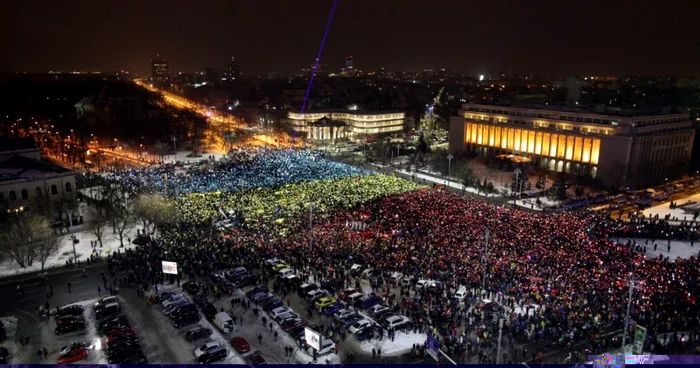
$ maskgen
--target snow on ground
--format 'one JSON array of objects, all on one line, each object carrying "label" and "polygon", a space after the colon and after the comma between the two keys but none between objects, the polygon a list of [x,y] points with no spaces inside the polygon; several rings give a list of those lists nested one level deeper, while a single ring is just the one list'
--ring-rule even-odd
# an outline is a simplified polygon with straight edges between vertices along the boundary
[{"label": "snow on ground", "polygon": [[369,341],[357,341],[354,337],[346,339],[346,344],[351,344],[355,345],[358,351],[362,351],[366,355],[372,355],[372,349],[381,349],[381,356],[397,356],[406,354],[410,352],[414,344],[424,345],[427,337],[425,333],[416,333],[412,332],[406,333],[397,329],[394,342],[386,336],[380,340],[378,339],[373,339]]},{"label": "snow on ground", "polygon": [[[622,238],[611,239],[619,243],[626,244],[628,240],[632,240],[633,244],[635,242],[642,247],[647,246],[646,256],[650,258],[658,258],[660,253],[663,257],[668,257],[671,262],[678,258],[687,259],[693,256],[697,257],[700,256],[700,242],[694,244],[694,246],[691,246],[689,241],[685,241],[673,240],[670,242],[671,246],[670,253],[668,250],[668,241],[663,239],[656,239],[655,242],[658,246],[656,251],[654,251],[654,243],[652,239],[640,238],[635,238],[631,239],[622,237]],[[648,239],[648,245],[646,242]]]},{"label": "snow on ground", "polygon": [[682,205],[689,202],[696,202],[696,204],[690,205],[685,208],[680,207],[673,209],[670,208],[670,202],[668,202],[647,208],[643,211],[644,217],[654,217],[658,215],[660,219],[664,219],[668,214],[673,219],[681,221],[688,220],[688,221],[693,220],[693,213],[698,207],[698,203],[700,203],[700,193],[687,197],[673,201],[678,205]]},{"label": "snow on ground", "polygon": [[[124,248],[120,248],[120,243],[118,234],[113,234],[110,228],[106,226],[102,242],[104,247],[91,248],[90,241],[97,239],[92,232],[86,231],[81,231],[63,235],[60,240],[60,247],[58,252],[45,263],[44,270],[52,269],[50,268],[65,266],[67,260],[73,259],[73,247],[71,235],[75,235],[79,242],[75,247],[77,258],[83,263],[87,262],[87,258],[94,253],[106,258],[109,253],[120,251],[123,252],[128,248],[132,248],[136,245],[128,243],[128,238],[136,239],[136,228],[133,228],[124,238]],[[39,271],[41,270],[41,264],[35,260],[32,266],[21,268],[13,260],[9,260],[0,265],[0,277],[11,275],[15,275]]]},{"label": "snow on ground", "polygon": [[294,357],[299,364],[340,364],[340,358],[338,354],[333,353],[317,356],[317,360],[316,363],[313,363],[313,357],[307,351],[300,349],[295,353]]},{"label": "snow on ground", "polygon": [[[251,352],[243,354],[244,358],[256,351],[260,351],[264,359],[270,364],[292,364],[297,362],[288,360],[284,352],[284,346],[290,346],[296,348],[297,344],[293,337],[288,334],[268,317],[267,326],[262,326],[261,317],[255,318],[253,315],[253,307],[246,311],[242,306],[238,306],[231,308],[231,298],[245,298],[245,294],[240,290],[236,290],[232,297],[225,297],[220,300],[216,300],[212,302],[220,311],[222,308],[232,317],[236,318],[236,326],[235,330],[225,335],[215,327],[211,328],[216,332],[223,336],[226,341],[230,341],[234,337],[242,337],[248,342],[251,348]],[[258,339],[259,334],[263,336],[261,344]],[[269,325],[272,321],[273,328],[271,333]],[[275,330],[278,335],[276,342],[274,336]],[[260,310],[260,316],[268,314]]]},{"label": "snow on ground", "polygon": [[42,346],[47,348],[49,358],[45,361],[42,360],[41,363],[54,364],[57,360],[63,347],[76,342],[88,342],[94,347],[88,351],[88,358],[77,363],[84,364],[107,364],[106,358],[102,349],[102,345],[99,337],[96,331],[96,324],[91,306],[96,302],[96,299],[92,299],[70,304],[75,304],[82,305],[85,309],[83,316],[86,322],[86,330],[57,335],[55,334],[56,320],[54,317],[49,317],[48,320],[41,322],[38,328]]},{"label": "snow on ground", "polygon": [[78,189],[78,192],[83,196],[91,198],[95,200],[101,200],[102,198],[102,186],[93,186],[93,187]]},{"label": "snow on ground", "polygon": [[226,156],[225,153],[201,153],[201,157],[187,157],[192,154],[192,151],[179,151],[174,155],[167,155],[163,158],[165,163],[174,163],[178,162],[187,163],[192,163],[204,160],[209,158],[209,156],[214,156],[216,160],[218,160]]},{"label": "snow on ground", "polygon": [[[406,175],[415,175],[416,179],[424,179],[428,183],[434,183],[439,185],[443,185],[459,190],[463,190],[463,185],[457,181],[444,179],[439,177],[435,175],[430,175],[418,172],[412,172],[402,169],[394,170]],[[500,194],[490,193],[485,193],[474,188],[470,187],[466,187],[466,192],[488,197],[500,197]]]}]

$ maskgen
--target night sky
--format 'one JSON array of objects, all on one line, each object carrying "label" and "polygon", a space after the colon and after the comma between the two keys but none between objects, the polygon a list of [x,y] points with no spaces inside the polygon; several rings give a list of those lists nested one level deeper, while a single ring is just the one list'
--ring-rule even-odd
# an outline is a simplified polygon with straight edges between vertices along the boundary
[{"label": "night sky", "polygon": [[[382,66],[390,70],[414,70],[447,68],[459,72],[476,73],[488,70],[527,74],[562,75],[700,75],[700,0],[646,2],[619,0],[554,1],[496,0],[481,1],[465,0],[339,0],[322,57],[330,71],[338,71],[347,55],[354,55],[356,69],[375,70]],[[127,69],[141,73],[149,73],[149,60],[159,54],[168,60],[172,71],[203,70],[205,66],[224,67],[234,55],[244,73],[292,72],[311,65],[317,54],[333,0],[200,0],[196,1],[174,0],[66,1],[0,0],[0,71],[97,70]]]}]

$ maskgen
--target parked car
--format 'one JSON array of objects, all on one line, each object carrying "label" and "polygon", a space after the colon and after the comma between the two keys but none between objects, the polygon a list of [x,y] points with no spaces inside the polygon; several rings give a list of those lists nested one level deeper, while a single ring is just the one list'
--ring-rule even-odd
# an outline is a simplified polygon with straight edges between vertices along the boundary
[{"label": "parked car", "polygon": [[139,360],[143,360],[145,357],[142,350],[140,346],[134,345],[127,348],[107,354],[107,359],[109,364],[124,364],[124,362],[133,361],[136,357]]},{"label": "parked car", "polygon": [[195,309],[195,311],[184,313],[179,315],[174,319],[173,323],[174,327],[179,328],[192,324],[197,323],[200,319],[199,313]]},{"label": "parked car", "polygon": [[187,304],[175,308],[169,315],[170,317],[174,319],[183,314],[188,313],[197,312],[197,307],[193,304]]},{"label": "parked car", "polygon": [[133,329],[127,328],[119,328],[121,329],[116,329],[110,332],[108,336],[106,337],[106,341],[109,343],[118,338],[121,336],[135,336],[135,332]]},{"label": "parked car", "polygon": [[109,341],[106,345],[108,349],[114,346],[119,345],[126,343],[131,344],[138,344],[139,342],[139,338],[134,335],[118,335],[113,339]]},{"label": "parked car", "polygon": [[337,301],[335,298],[328,296],[324,297],[322,297],[316,300],[314,304],[315,308],[322,309],[331,305],[332,304],[336,303]]},{"label": "parked car", "polygon": [[290,311],[280,315],[276,316],[274,319],[277,324],[281,325],[286,321],[292,319],[299,319],[301,318],[299,314]]},{"label": "parked car", "polygon": [[101,307],[107,304],[118,302],[118,297],[116,296],[107,296],[100,298],[92,307],[96,309]]},{"label": "parked car", "polygon": [[55,334],[61,334],[78,331],[85,329],[86,325],[84,320],[80,319],[71,319],[70,321],[63,323],[59,325],[55,328]]},{"label": "parked car", "polygon": [[185,305],[189,305],[190,304],[189,300],[185,299],[181,299],[179,300],[174,302],[170,304],[163,309],[163,313],[167,315],[169,315],[180,307]]},{"label": "parked car", "polygon": [[328,306],[323,309],[323,313],[327,316],[333,316],[336,312],[345,308],[345,305],[341,303],[337,302],[334,303]]},{"label": "parked car", "polygon": [[183,300],[187,302],[187,298],[185,294],[176,294],[178,295],[173,295],[169,298],[163,301],[162,304],[163,307],[167,308],[169,305],[182,302]]},{"label": "parked car", "polygon": [[358,315],[353,314],[345,319],[343,322],[343,327],[347,329],[351,327],[354,323],[363,319],[363,317]]},{"label": "parked car", "polygon": [[355,333],[364,328],[371,325],[370,321],[366,319],[361,319],[352,324],[349,329],[349,332],[354,334]]},{"label": "parked car", "polygon": [[305,300],[309,303],[314,303],[316,300],[325,296],[329,296],[330,294],[325,290],[319,289],[315,289],[310,291],[306,294]]},{"label": "parked car", "polygon": [[362,341],[370,340],[370,339],[374,338],[374,329],[370,327],[367,327],[363,329],[358,331],[354,334],[354,335],[357,340]]},{"label": "parked car", "polygon": [[67,364],[74,363],[78,361],[86,359],[88,356],[88,350],[84,348],[74,349],[60,355],[57,360],[57,364]]},{"label": "parked car", "polygon": [[93,348],[91,344],[87,342],[75,342],[68,345],[63,346],[60,351],[59,354],[63,354],[67,353],[72,350],[81,349],[91,349]]},{"label": "parked car", "polygon": [[247,286],[254,285],[258,280],[258,276],[249,274],[241,277],[237,279],[234,283],[235,287],[242,288]]},{"label": "parked car", "polygon": [[57,326],[60,325],[68,323],[71,323],[77,320],[85,320],[81,317],[77,316],[65,316],[63,317],[57,318],[56,321]]},{"label": "parked car", "polygon": [[59,309],[56,314],[57,317],[70,315],[73,316],[82,316],[84,312],[84,307],[81,305],[68,305],[70,306],[65,306]]},{"label": "parked car", "polygon": [[255,304],[260,304],[274,297],[275,296],[271,293],[267,292],[262,292],[264,293],[259,293],[253,296],[251,299]]},{"label": "parked car", "polygon": [[209,341],[195,349],[194,354],[196,358],[198,358],[202,355],[211,351],[221,346],[221,342],[217,341]]},{"label": "parked car", "polygon": [[173,292],[171,292],[167,291],[169,292],[164,292],[160,294],[153,298],[154,303],[162,303],[163,301],[167,300],[175,295],[175,293]]},{"label": "parked car", "polygon": [[197,326],[188,330],[185,335],[186,340],[190,341],[194,341],[200,339],[208,337],[212,334],[212,330],[208,328],[201,326]]},{"label": "parked car", "polygon": [[110,316],[115,315],[120,313],[121,309],[120,305],[116,302],[114,303],[107,304],[100,308],[95,309],[95,315],[97,319],[101,319]]},{"label": "parked car", "polygon": [[409,323],[409,318],[405,316],[393,316],[386,319],[383,325],[385,329],[396,328],[400,327],[408,323]]},{"label": "parked car", "polygon": [[270,311],[270,315],[273,319],[278,316],[286,313],[293,312],[293,311],[291,308],[282,306],[273,309]]},{"label": "parked car", "polygon": [[304,283],[299,286],[299,287],[297,291],[299,296],[302,297],[306,296],[310,291],[320,288],[318,286],[314,284]]},{"label": "parked car", "polygon": [[348,288],[338,293],[338,298],[342,300],[344,300],[351,295],[357,293],[358,291],[358,289],[354,288]]},{"label": "parked car", "polygon": [[231,344],[236,351],[241,354],[248,353],[250,350],[250,346],[246,340],[244,338],[240,337],[235,337],[231,340]]},{"label": "parked car", "polygon": [[131,326],[125,316],[116,316],[101,322],[98,329],[101,334],[108,334],[113,330],[119,328],[127,328]]},{"label": "parked car", "polygon": [[304,326],[308,323],[306,320],[298,319],[291,319],[293,320],[288,320],[283,323],[282,326],[283,330],[288,332],[289,331],[293,328],[297,326]]},{"label": "parked car", "polygon": [[248,298],[251,298],[253,295],[261,293],[265,293],[269,292],[269,290],[267,286],[263,285],[259,285],[257,286],[245,293]]},{"label": "parked car", "polygon": [[272,298],[259,304],[260,305],[264,311],[269,311],[276,308],[280,307],[284,305],[284,303],[281,299],[277,298]]},{"label": "parked car", "polygon": [[199,292],[200,288],[198,284],[193,282],[186,282],[182,284],[183,291],[184,290],[190,293],[195,294]]},{"label": "parked car", "polygon": [[249,355],[246,359],[247,360],[249,364],[256,365],[263,365],[267,364],[267,363],[259,351],[255,351],[253,354]]},{"label": "parked car", "polygon": [[[383,302],[383,298],[380,297],[374,293],[369,294],[366,298],[362,299],[361,303],[359,306],[360,308],[365,309],[369,308],[377,304],[379,304]],[[356,306],[358,306],[357,303]]]},{"label": "parked car", "polygon": [[143,352],[141,351],[136,351],[131,355],[124,358],[117,362],[115,363],[118,364],[134,365],[141,364],[148,364],[148,362],[147,358]]},{"label": "parked car", "polygon": [[376,316],[377,314],[390,309],[389,308],[389,307],[382,305],[381,305],[377,304],[379,305],[375,305],[369,308],[368,311],[372,316]]},{"label": "parked car", "polygon": [[218,312],[217,308],[211,303],[207,303],[206,305],[202,307],[202,312],[207,320],[212,320],[214,317]]},{"label": "parked car", "polygon": [[339,321],[351,315],[353,315],[356,313],[355,312],[345,309],[340,309],[334,313],[334,320]]},{"label": "parked car", "polygon": [[224,346],[220,346],[198,357],[197,360],[200,364],[208,364],[225,359],[228,354],[228,352]]}]

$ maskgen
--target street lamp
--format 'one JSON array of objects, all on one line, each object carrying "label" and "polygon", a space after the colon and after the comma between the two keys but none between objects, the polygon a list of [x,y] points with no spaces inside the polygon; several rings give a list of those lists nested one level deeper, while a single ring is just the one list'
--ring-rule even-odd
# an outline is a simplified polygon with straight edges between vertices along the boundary
[{"label": "street lamp", "polygon": [[622,345],[623,353],[625,348],[627,337],[631,306],[632,299],[635,286],[635,275],[631,273],[630,280],[630,284],[628,300],[627,308],[624,326]]},{"label": "street lamp", "polygon": [[488,247],[489,243],[490,231],[491,230],[487,229],[485,231],[485,241],[484,245],[485,247],[484,251],[483,264],[484,267],[482,283],[482,296],[486,291],[485,289],[486,285],[486,281],[488,265]]},{"label": "street lamp", "polygon": [[310,195],[309,198],[309,209],[310,223],[309,227],[310,231],[310,250],[314,249],[313,248],[313,203],[310,198]]},{"label": "street lamp", "polygon": [[448,178],[451,174],[451,161],[452,161],[454,157],[451,153],[447,155],[448,163]]},{"label": "street lamp", "polygon": [[505,318],[505,316],[499,316],[498,324],[499,326],[499,330],[497,346],[497,351],[496,364],[500,363],[501,343],[502,334],[502,330]]},{"label": "street lamp", "polygon": [[[518,180],[522,172],[520,168],[519,167],[514,170],[515,176],[515,189],[517,192],[518,186]],[[517,198],[513,192],[513,207],[516,208],[517,208],[516,199]]]}]

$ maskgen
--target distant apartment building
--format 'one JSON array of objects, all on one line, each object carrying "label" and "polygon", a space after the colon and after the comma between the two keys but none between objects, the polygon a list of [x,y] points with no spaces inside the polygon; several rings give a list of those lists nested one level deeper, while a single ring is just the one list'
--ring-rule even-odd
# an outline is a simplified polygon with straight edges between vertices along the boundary
[{"label": "distant apartment building", "polygon": [[450,119],[450,151],[472,151],[480,154],[513,155],[543,169],[580,175],[589,175],[611,185],[619,184],[621,174],[627,184],[640,187],[657,183],[686,171],[691,157],[694,133],[688,114],[679,114],[644,116],[621,116],[550,109],[546,110],[514,107],[473,104],[464,104],[456,117]]},{"label": "distant apartment building", "polygon": [[166,60],[158,57],[158,58],[151,60],[151,70],[152,76],[151,74],[153,80],[159,82],[163,82],[168,80],[170,75],[169,66]]}]

